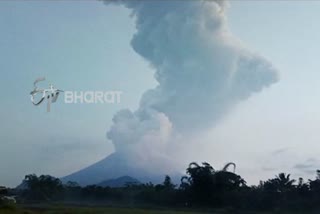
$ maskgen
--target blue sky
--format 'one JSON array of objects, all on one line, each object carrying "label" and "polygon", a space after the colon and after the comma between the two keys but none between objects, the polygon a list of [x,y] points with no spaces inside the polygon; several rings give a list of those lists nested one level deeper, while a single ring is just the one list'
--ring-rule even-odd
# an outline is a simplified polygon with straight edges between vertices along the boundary
[{"label": "blue sky", "polygon": [[[105,136],[114,113],[123,108],[136,109],[143,91],[156,85],[152,69],[147,62],[134,52],[129,44],[135,30],[133,21],[128,10],[122,7],[106,6],[97,1],[24,1],[0,1],[0,64],[1,70],[0,89],[3,93],[1,102],[0,147],[0,171],[5,173],[1,174],[0,184],[13,186],[19,183],[26,173],[51,174],[57,176],[65,175],[89,165],[111,153],[114,149]],[[318,159],[320,149],[318,131],[320,123],[320,100],[319,69],[320,31],[318,20],[320,20],[320,2],[314,1],[231,1],[228,16],[231,31],[252,49],[269,59],[280,71],[280,81],[270,88],[242,103],[218,126],[205,136],[201,145],[197,145],[197,150],[191,150],[195,159],[201,161],[206,160],[218,167],[231,160],[238,163],[238,170],[248,181],[253,183],[284,170],[291,172],[296,176],[314,177],[310,169],[296,167],[299,162],[316,166],[320,163]],[[38,76],[44,76],[57,87],[66,90],[123,90],[122,103],[114,105],[101,104],[95,105],[64,105],[61,99],[52,106],[52,112],[46,114],[44,106],[34,107],[30,101],[29,93],[32,89],[32,83]],[[219,151],[213,157],[211,151]]]}]

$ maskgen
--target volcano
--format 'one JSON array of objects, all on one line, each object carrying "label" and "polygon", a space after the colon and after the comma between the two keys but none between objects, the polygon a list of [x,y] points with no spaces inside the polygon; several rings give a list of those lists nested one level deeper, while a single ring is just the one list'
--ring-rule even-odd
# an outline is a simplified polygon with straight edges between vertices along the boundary
[{"label": "volcano", "polygon": [[[125,157],[117,154],[118,153],[113,153],[100,161],[94,164],[83,169],[66,176],[60,179],[65,183],[71,181],[77,182],[78,184],[82,186],[98,184],[106,180],[120,178],[118,177],[128,176],[132,177],[138,180],[143,183],[151,182],[155,184],[162,183],[166,174],[161,173],[157,173],[148,171],[136,166],[135,163],[129,160]],[[177,183],[181,177],[181,174],[178,173],[171,175],[173,181]]]}]

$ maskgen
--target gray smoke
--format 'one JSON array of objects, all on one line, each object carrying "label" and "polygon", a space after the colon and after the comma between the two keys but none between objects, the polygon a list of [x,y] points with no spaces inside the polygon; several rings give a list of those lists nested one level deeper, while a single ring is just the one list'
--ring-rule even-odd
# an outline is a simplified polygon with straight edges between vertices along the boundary
[{"label": "gray smoke", "polygon": [[117,113],[113,119],[113,124],[107,135],[114,144],[117,152],[143,159],[148,161],[148,155],[153,164],[157,158],[165,159],[174,135],[178,134],[182,136],[187,133],[194,133],[213,126],[233,107],[240,101],[245,99],[269,86],[277,81],[277,71],[270,62],[249,50],[236,38],[231,33],[227,24],[226,12],[228,5],[225,1],[211,0],[122,0],[105,2],[120,4],[130,9],[135,20],[136,32],[131,42],[132,48],[153,66],[158,86],[145,92],[141,100],[139,108],[135,113],[125,109]]}]

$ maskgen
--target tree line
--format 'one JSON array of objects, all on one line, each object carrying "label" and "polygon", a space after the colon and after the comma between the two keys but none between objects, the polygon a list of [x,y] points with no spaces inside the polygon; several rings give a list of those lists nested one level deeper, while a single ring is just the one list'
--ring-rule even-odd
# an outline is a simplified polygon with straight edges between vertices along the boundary
[{"label": "tree line", "polygon": [[248,186],[245,180],[239,175],[227,169],[231,166],[235,167],[235,163],[229,163],[221,170],[216,170],[209,164],[205,162],[200,165],[194,162],[189,164],[186,170],[186,176],[181,177],[181,183],[178,185],[173,184],[169,176],[165,176],[163,183],[159,184],[145,183],[146,184],[129,183],[122,187],[113,188],[94,185],[90,185],[82,187],[75,182],[70,181],[64,185],[60,179],[47,175],[38,176],[34,174],[26,175],[23,182],[24,188],[19,188],[14,190],[21,202],[27,203],[44,201],[48,202],[57,201],[89,202],[104,203],[114,203],[136,205],[147,204],[160,206],[177,207],[204,208],[227,208],[239,210],[300,210],[304,211],[309,210],[320,209],[320,172],[318,169],[316,179],[305,181],[300,177],[298,181],[291,179],[290,174],[280,173],[275,177],[265,181],[261,181],[259,185]]}]

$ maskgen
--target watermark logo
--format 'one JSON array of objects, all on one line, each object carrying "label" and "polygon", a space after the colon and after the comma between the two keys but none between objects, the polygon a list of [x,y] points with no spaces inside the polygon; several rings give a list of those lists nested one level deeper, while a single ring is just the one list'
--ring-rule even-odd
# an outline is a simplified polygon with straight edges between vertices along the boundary
[{"label": "watermark logo", "polygon": [[[48,89],[44,89],[37,87],[37,83],[46,79],[43,77],[35,80],[34,83],[34,90],[30,92],[31,96],[31,100],[34,105],[40,105],[47,98],[47,112],[50,112],[51,104],[57,101],[58,97],[61,92],[64,92],[64,104],[98,104],[102,103],[113,104],[120,103],[121,99],[122,91],[65,91],[54,88],[52,84],[50,84]],[[36,98],[37,95],[41,95],[40,98]]]},{"label": "watermark logo", "polygon": [[64,102],[69,104],[73,103],[77,103],[84,104],[82,103],[89,104],[110,103],[112,104],[121,102],[121,98],[122,92],[120,91],[66,91],[65,93]]},{"label": "watermark logo", "polygon": [[[37,87],[37,83],[41,81],[45,81],[45,78],[43,77],[41,78],[39,78],[34,81],[34,87],[33,91],[30,92],[31,97],[31,101],[35,106],[40,105],[46,98],[47,100],[47,112],[50,112],[51,103],[55,103],[57,100],[60,93],[64,91],[54,88],[55,87],[51,84],[50,84],[48,89],[44,89],[40,88]],[[36,100],[36,98],[37,94],[38,94],[42,95],[39,100]]]}]

